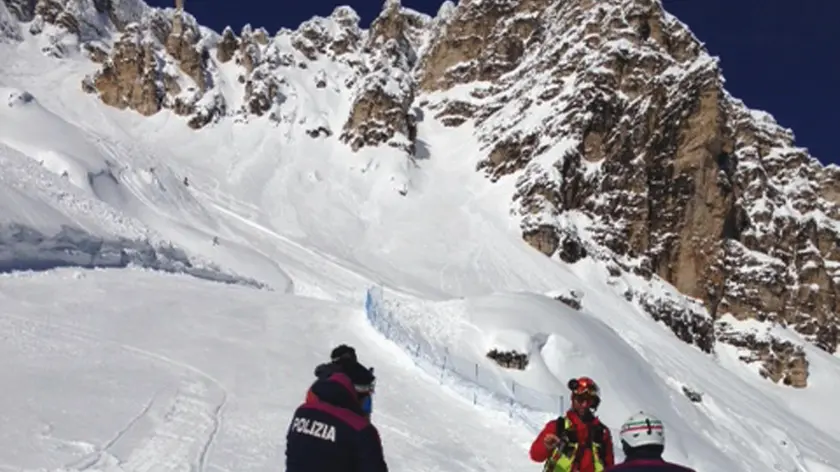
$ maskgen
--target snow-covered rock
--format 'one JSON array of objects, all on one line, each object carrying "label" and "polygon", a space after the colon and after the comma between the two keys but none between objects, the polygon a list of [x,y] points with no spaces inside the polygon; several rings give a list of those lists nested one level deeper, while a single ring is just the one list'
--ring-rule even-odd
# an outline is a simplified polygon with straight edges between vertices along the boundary
[{"label": "snow-covered rock", "polygon": [[411,72],[416,58],[416,51],[409,38],[413,25],[416,32],[418,24],[412,25],[411,20],[415,17],[404,14],[398,1],[388,1],[385,10],[373,21],[364,49],[367,54],[365,72],[356,83],[355,96],[349,118],[345,124],[341,139],[355,150],[365,146],[377,146],[383,144],[398,148],[408,153],[413,152],[416,129],[409,109],[414,101],[415,85]]},{"label": "snow-covered rock", "polygon": [[[22,39],[20,26],[16,20],[12,13],[4,2],[0,2],[0,41],[6,41],[10,40],[14,41],[18,41]],[[16,5],[11,3],[10,7],[14,7]]]},{"label": "snow-covered rock", "polygon": [[[684,295],[703,301],[705,315],[682,316],[666,302],[643,297],[645,307],[656,317],[660,317],[681,337],[708,351],[714,347],[710,322],[726,314],[790,325],[832,354],[838,347],[837,288],[835,280],[837,227],[836,169],[824,167],[794,144],[792,135],[766,114],[754,112],[726,93],[720,68],[686,26],[663,10],[660,1],[524,1],[459,4],[425,58],[420,73],[422,89],[436,92],[430,106],[452,126],[471,121],[488,154],[479,167],[493,180],[516,179],[513,211],[519,215],[524,239],[543,253],[571,264],[589,256],[612,262],[641,277],[665,280]],[[766,366],[768,371],[796,370],[769,376],[775,380],[792,375],[795,386],[803,386],[802,363],[789,356],[792,350],[772,342],[769,348],[784,358],[783,367]],[[718,339],[764,352],[768,347],[747,337],[736,339],[728,328],[718,327]],[[698,338],[685,332],[705,333]]]},{"label": "snow-covered rock", "polygon": [[189,125],[194,128],[201,128],[226,113],[226,102],[218,87],[218,73],[214,63],[210,60],[208,46],[215,38],[203,32],[193,17],[176,10],[151,10],[141,21],[128,24],[121,32],[108,52],[97,51],[94,55],[102,65],[101,69],[83,81],[83,90],[97,94],[107,104],[120,108],[129,108],[148,116],[156,113],[163,108],[171,109],[177,114],[189,117]]},{"label": "snow-covered rock", "polygon": [[451,129],[460,127],[479,143],[477,170],[510,191],[510,211],[518,220],[523,241],[565,265],[597,259],[616,291],[670,327],[678,337],[711,354],[719,341],[759,353],[743,358],[763,363],[767,377],[803,387],[808,375],[800,340],[769,342],[719,321],[726,316],[789,327],[830,354],[837,351],[839,339],[840,225],[840,169],[821,165],[766,113],[754,111],[726,92],[720,66],[685,25],[665,11],[659,0],[513,0],[445,2],[434,17],[403,7],[398,0],[388,0],[369,29],[360,28],[360,17],[351,7],[339,6],[327,17],[314,17],[293,30],[284,28],[274,34],[247,26],[237,34],[229,27],[220,34],[201,27],[188,12],[147,7],[142,1],[5,0],[0,13],[0,37],[17,42],[27,33],[40,38],[47,55],[68,55],[78,50],[100,67],[82,85],[108,105],[149,115],[171,109],[196,130],[229,119],[241,124],[262,120],[289,133],[298,126],[316,153],[342,152],[362,156],[348,166],[389,175],[389,188],[406,196],[415,185],[417,123],[420,117],[434,118]]}]

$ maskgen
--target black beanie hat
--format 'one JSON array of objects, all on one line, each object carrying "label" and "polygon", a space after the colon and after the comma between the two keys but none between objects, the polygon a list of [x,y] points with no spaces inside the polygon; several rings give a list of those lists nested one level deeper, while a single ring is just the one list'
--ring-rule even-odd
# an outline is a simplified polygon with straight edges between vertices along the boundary
[{"label": "black beanie hat", "polygon": [[355,349],[345,344],[341,344],[333,349],[330,356],[332,362],[337,362],[346,360],[354,362],[357,362],[357,357]]}]

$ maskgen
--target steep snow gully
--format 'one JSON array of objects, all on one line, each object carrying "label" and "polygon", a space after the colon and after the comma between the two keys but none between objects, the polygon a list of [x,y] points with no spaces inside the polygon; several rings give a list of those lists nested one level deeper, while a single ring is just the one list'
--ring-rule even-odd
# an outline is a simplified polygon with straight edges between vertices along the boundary
[{"label": "steep snow gully", "polygon": [[[320,101],[289,100],[295,118],[281,123],[264,118],[241,122],[228,117],[197,131],[167,109],[149,117],[105,106],[78,86],[91,67],[85,57],[52,58],[41,53],[42,45],[23,28],[20,42],[0,45],[0,272],[0,378],[5,400],[0,412],[0,469],[15,471],[269,471],[282,467],[285,427],[311,380],[312,369],[339,342],[355,344],[363,361],[375,366],[379,381],[374,418],[381,431],[391,471],[534,471],[526,452],[536,429],[563,409],[566,379],[580,374],[595,377],[605,394],[600,416],[614,429],[629,415],[643,408],[664,419],[668,430],[667,457],[704,471],[840,472],[840,411],[833,398],[840,389],[840,360],[812,348],[810,387],[798,391],[766,381],[737,359],[741,353],[722,347],[710,356],[681,341],[609,285],[607,269],[587,258],[571,266],[548,259],[522,242],[517,223],[507,214],[514,181],[490,182],[474,170],[481,154],[469,127],[448,128],[428,114],[417,124],[425,158],[405,164],[369,149],[355,155],[336,139],[312,139],[301,122],[324,122],[336,130],[351,98],[336,92]],[[285,84],[291,97],[311,94],[313,72],[293,69]],[[527,354],[525,370],[503,368],[486,357],[493,349]],[[583,294],[576,309],[549,296],[557,291]],[[343,74],[326,61],[314,68],[336,83]],[[647,293],[660,288],[628,278],[620,282]],[[701,393],[699,403],[684,395],[688,389]]]}]

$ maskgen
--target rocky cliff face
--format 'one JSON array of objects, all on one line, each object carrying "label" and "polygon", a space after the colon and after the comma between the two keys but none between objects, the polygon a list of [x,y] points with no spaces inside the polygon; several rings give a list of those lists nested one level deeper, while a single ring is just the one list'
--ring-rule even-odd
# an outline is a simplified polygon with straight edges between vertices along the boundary
[{"label": "rocky cliff face", "polygon": [[[80,51],[101,66],[82,86],[107,104],[149,115],[166,108],[186,117],[187,124],[199,129],[227,117],[243,122],[264,118],[279,124],[301,125],[312,139],[335,139],[352,152],[383,147],[413,156],[417,113],[433,116],[449,127],[471,126],[482,145],[478,170],[492,180],[516,181],[511,210],[520,217],[523,240],[547,256],[572,264],[586,257],[601,261],[616,291],[670,327],[681,339],[711,354],[720,342],[741,349],[744,362],[759,362],[766,378],[798,387],[807,385],[808,363],[801,345],[776,334],[784,326],[830,353],[838,350],[838,318],[840,169],[822,166],[794,143],[793,135],[764,113],[752,111],[725,91],[720,68],[686,26],[663,10],[658,0],[466,0],[444,3],[434,17],[418,13],[389,0],[368,30],[360,28],[358,15],[348,7],[339,7],[327,18],[314,17],[295,30],[280,30],[276,35],[246,27],[237,34],[229,28],[218,34],[201,27],[189,13],[149,8],[139,0],[2,0],[0,30],[7,39],[20,40],[24,33],[45,37],[44,54],[67,55]],[[318,103],[327,94],[346,103],[340,129],[331,129],[336,120],[298,114],[294,100]],[[645,280],[647,290],[628,280]],[[19,24],[1,21],[11,15]]]},{"label": "rocky cliff face", "polygon": [[[420,85],[427,90],[444,90],[461,84],[474,84],[470,98],[443,100],[431,105],[454,124],[473,119],[488,153],[478,167],[492,179],[516,178],[515,210],[522,218],[523,238],[538,250],[571,263],[590,255],[613,265],[616,277],[623,272],[667,281],[690,299],[702,301],[702,311],[636,294],[627,295],[685,339],[710,352],[717,340],[749,350],[744,360],[763,362],[765,376],[799,387],[807,383],[807,361],[800,347],[772,336],[768,331],[774,324],[789,326],[828,352],[836,352],[838,340],[837,293],[837,168],[824,168],[794,143],[792,135],[764,114],[751,111],[724,91],[720,69],[687,28],[653,1],[522,1],[514,2],[482,2],[461,4],[426,58]],[[732,327],[745,319],[762,322],[759,332],[742,332]]]},{"label": "rocky cliff face", "polygon": [[130,23],[140,21],[143,16],[153,11],[141,0],[3,0],[4,9],[20,24],[15,26],[19,33],[10,35],[16,40],[23,40],[20,30],[26,30],[29,34],[41,37],[42,53],[56,57],[62,57],[78,51],[79,47],[93,46],[110,40],[113,31],[123,29]]},{"label": "rocky cliff face", "polygon": [[373,21],[364,46],[365,58],[361,77],[356,83],[352,108],[341,135],[341,140],[349,144],[354,151],[364,146],[376,146],[384,144],[400,149],[409,154],[413,153],[413,142],[416,134],[414,119],[410,114],[410,108],[414,101],[415,83],[411,72],[417,60],[418,40],[430,19],[415,12],[403,12],[398,1],[388,1],[380,16]]},{"label": "rocky cliff face", "polygon": [[[792,134],[765,114],[752,111],[725,92],[720,67],[685,26],[664,11],[659,1],[575,1],[522,0],[511,2],[464,2],[451,11],[417,70],[419,88],[439,98],[426,104],[453,127],[472,121],[487,153],[478,168],[491,179],[516,179],[513,209],[521,218],[523,239],[547,255],[572,264],[587,256],[603,260],[625,296],[668,325],[680,338],[712,353],[718,341],[743,349],[745,362],[760,362],[765,377],[799,387],[807,385],[808,363],[801,346],[772,334],[773,326],[788,326],[824,350],[834,353],[838,348],[837,287],[837,167],[824,167],[795,145]],[[682,300],[631,290],[617,281],[626,274],[668,282],[683,295]],[[460,93],[439,93],[458,88]]]}]

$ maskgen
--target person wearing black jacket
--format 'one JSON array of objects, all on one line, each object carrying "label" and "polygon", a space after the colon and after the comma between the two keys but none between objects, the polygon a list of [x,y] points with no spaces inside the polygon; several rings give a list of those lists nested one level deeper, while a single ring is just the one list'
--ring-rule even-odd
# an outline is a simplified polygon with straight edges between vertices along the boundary
[{"label": "person wearing black jacket", "polygon": [[[316,380],[329,378],[333,374],[344,370],[353,368],[358,362],[356,352],[354,348],[345,344],[341,344],[333,349],[331,353],[330,362],[320,364],[315,367],[314,374]],[[317,399],[310,386],[306,393],[305,397],[307,401],[316,401]],[[373,373],[373,368],[369,368],[370,372]]]},{"label": "person wearing black jacket", "polygon": [[351,365],[357,363],[358,361],[356,352],[354,348],[345,344],[341,344],[332,350],[329,363],[324,363],[316,366],[314,373],[315,377],[319,379],[328,377],[333,373],[340,370],[345,365]]},{"label": "person wearing black jacket", "polygon": [[388,472],[378,431],[369,421],[375,378],[370,370],[357,362],[346,366],[341,371],[317,380],[311,388],[314,398],[306,401],[296,409],[287,431],[286,454],[286,472]]}]

